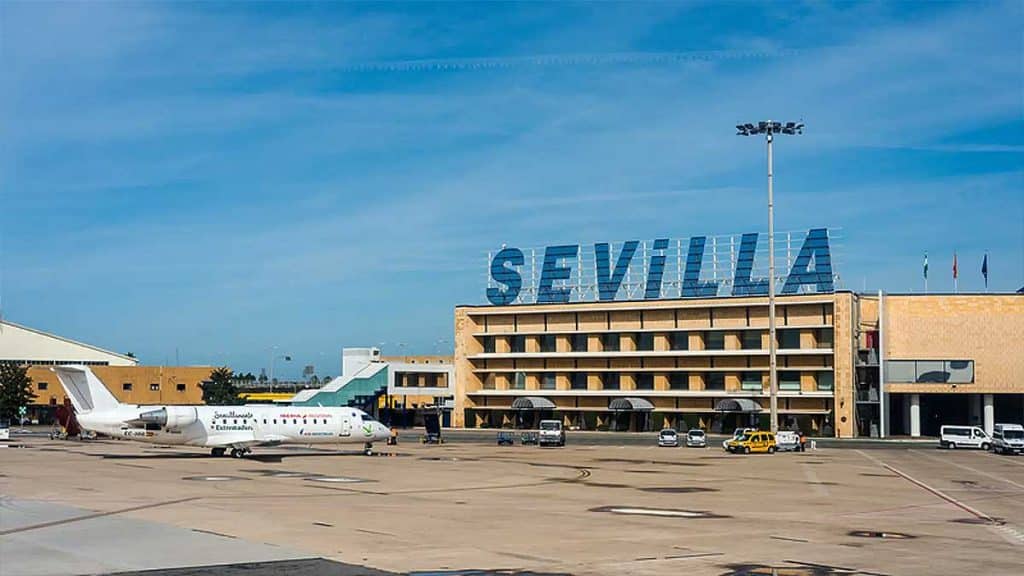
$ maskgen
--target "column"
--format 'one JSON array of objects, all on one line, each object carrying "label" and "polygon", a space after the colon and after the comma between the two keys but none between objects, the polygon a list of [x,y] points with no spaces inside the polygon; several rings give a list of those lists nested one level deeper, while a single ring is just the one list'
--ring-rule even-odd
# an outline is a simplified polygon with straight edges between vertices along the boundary
[{"label": "column", "polygon": [[921,434],[920,429],[920,394],[910,394],[910,435],[913,437],[920,437]]},{"label": "column", "polygon": [[910,414],[911,406],[911,395],[905,393],[903,396],[902,425],[902,434],[909,434],[911,429],[911,418]]},{"label": "column", "polygon": [[994,423],[994,394],[985,394],[983,397],[983,426],[986,433],[990,435],[993,433]]},{"label": "column", "polygon": [[971,394],[969,397],[970,420],[969,422],[971,425],[980,426],[982,425],[982,397],[978,394]]}]

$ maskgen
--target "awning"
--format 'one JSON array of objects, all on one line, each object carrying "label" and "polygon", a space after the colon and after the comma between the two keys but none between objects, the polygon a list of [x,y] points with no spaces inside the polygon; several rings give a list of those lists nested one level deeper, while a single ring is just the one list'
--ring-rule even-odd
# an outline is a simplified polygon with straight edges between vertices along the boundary
[{"label": "awning", "polygon": [[611,401],[609,405],[609,410],[616,411],[653,411],[654,407],[653,404],[646,400],[641,398],[631,397],[627,397],[623,398],[616,398]]},{"label": "awning", "polygon": [[515,399],[512,403],[511,408],[515,410],[548,410],[555,409],[555,404],[547,398],[529,396]]},{"label": "awning", "polygon": [[744,398],[731,398],[729,399],[724,399],[718,402],[715,407],[715,411],[722,412],[731,412],[752,413],[761,412],[762,408],[758,403],[753,400]]}]

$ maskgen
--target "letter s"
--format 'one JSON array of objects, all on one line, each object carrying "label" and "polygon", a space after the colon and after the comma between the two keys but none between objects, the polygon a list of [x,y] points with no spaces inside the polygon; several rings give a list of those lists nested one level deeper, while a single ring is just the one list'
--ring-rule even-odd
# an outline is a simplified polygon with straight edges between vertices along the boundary
[{"label": "letter s", "polygon": [[503,290],[497,287],[488,287],[486,293],[487,298],[493,305],[507,305],[513,303],[517,298],[522,287],[522,278],[516,267],[524,265],[525,259],[523,253],[519,248],[504,248],[495,255],[491,262],[490,273],[492,279],[497,283],[507,287]]}]

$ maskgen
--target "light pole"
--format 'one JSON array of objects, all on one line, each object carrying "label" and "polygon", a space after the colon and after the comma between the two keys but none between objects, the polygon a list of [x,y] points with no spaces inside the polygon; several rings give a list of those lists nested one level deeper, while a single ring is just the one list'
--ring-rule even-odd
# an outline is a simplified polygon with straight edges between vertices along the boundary
[{"label": "light pole", "polygon": [[775,271],[774,224],[773,181],[773,163],[772,146],[774,134],[801,135],[804,127],[803,122],[784,122],[762,121],[755,124],[748,123],[737,125],[737,135],[748,136],[764,134],[766,139],[767,147],[768,226],[769,246],[769,278],[768,282],[769,310],[769,369],[770,391],[770,428],[773,433],[777,433],[778,427],[777,347],[776,334],[775,291],[776,276]]},{"label": "light pole", "polygon": [[273,347],[271,354],[271,361],[270,384],[270,392],[273,392],[274,386],[274,376],[276,360],[280,358],[287,362],[292,360],[290,355],[276,355],[276,347]]}]

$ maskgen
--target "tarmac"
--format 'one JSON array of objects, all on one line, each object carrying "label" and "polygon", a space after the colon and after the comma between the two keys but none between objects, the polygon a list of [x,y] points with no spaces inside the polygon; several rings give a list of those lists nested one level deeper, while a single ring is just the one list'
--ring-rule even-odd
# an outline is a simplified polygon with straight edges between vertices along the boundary
[{"label": "tarmac", "polygon": [[919,443],[879,449],[823,446],[813,452],[731,456],[713,445],[708,449],[659,448],[651,444],[617,445],[588,444],[571,432],[566,448],[506,447],[466,439],[437,446],[405,441],[369,458],[356,452],[290,447],[259,449],[249,459],[213,458],[203,449],[152,446],[117,440],[65,441],[36,436],[16,437],[0,454],[0,575],[96,574],[203,575],[208,574],[368,575],[601,574],[946,574],[1024,574],[1024,458],[969,451],[950,451]]}]

